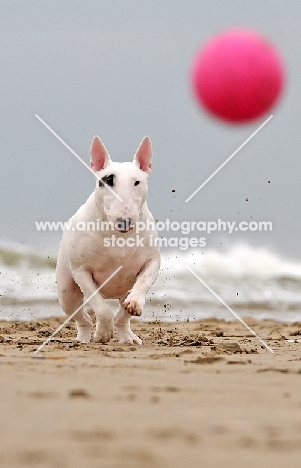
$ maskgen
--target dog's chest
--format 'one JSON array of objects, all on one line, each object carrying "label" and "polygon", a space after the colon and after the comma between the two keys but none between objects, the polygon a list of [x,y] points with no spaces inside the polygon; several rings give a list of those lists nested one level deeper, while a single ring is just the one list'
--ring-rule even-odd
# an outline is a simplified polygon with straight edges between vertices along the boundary
[{"label": "dog's chest", "polygon": [[111,255],[99,257],[99,259],[95,258],[91,265],[91,268],[93,280],[97,286],[99,286],[120,267],[122,267],[102,289],[102,295],[106,298],[120,298],[127,294],[128,290],[132,288],[136,281],[138,275],[145,262],[144,256],[132,255],[125,251],[123,253],[119,252],[119,256],[115,251],[115,256],[111,250]]},{"label": "dog's chest", "polygon": [[119,272],[110,279],[101,290],[101,293],[104,298],[121,298],[127,294],[128,290],[132,288],[142,267],[148,261],[150,252],[148,248],[111,247],[105,248],[89,243],[89,245],[82,245],[77,247],[76,251],[73,251],[71,268],[89,270],[94,282],[98,287],[104,283],[120,267],[122,267]]}]

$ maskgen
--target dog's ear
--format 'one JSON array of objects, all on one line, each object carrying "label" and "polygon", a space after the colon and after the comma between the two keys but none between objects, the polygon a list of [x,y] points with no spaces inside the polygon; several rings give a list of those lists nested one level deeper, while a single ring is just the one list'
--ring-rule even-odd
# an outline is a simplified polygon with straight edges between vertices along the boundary
[{"label": "dog's ear", "polygon": [[97,172],[105,168],[111,161],[110,157],[104,145],[101,140],[98,136],[94,136],[91,146],[90,151],[90,167],[91,167],[93,171]]},{"label": "dog's ear", "polygon": [[143,171],[147,173],[150,173],[152,169],[152,146],[150,138],[147,135],[142,141],[134,157],[133,162],[133,163],[137,164],[139,168]]}]

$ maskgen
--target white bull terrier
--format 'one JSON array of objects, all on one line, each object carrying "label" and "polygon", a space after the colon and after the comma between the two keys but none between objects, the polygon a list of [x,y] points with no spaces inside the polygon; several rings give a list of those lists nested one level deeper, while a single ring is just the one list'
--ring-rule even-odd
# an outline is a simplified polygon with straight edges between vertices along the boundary
[{"label": "white bull terrier", "polygon": [[[147,178],[152,168],[152,148],[149,136],[143,139],[132,162],[119,163],[113,162],[99,137],[95,136],[92,142],[90,166],[97,176],[95,190],[70,220],[72,228],[63,234],[58,256],[56,275],[59,300],[61,306],[67,315],[71,315],[86,300],[121,266],[123,267],[89,300],[89,305],[95,313],[97,322],[94,337],[95,342],[107,343],[113,336],[114,322],[120,343],[127,344],[142,344],[141,339],[132,332],[130,326],[130,316],[140,316],[143,310],[146,295],[158,275],[160,264],[159,248],[153,246],[153,239],[157,238],[153,217],[146,204],[147,188]],[[90,343],[92,332],[92,321],[89,314],[82,308],[75,316],[78,332],[76,339],[83,343]],[[78,226],[98,225],[102,221],[111,226],[110,230],[79,230]],[[151,229],[143,231],[143,237],[138,238],[134,228],[138,222],[152,225]],[[114,316],[105,299],[119,299],[119,308]],[[112,238],[118,245],[126,243],[123,247],[113,246]]]}]

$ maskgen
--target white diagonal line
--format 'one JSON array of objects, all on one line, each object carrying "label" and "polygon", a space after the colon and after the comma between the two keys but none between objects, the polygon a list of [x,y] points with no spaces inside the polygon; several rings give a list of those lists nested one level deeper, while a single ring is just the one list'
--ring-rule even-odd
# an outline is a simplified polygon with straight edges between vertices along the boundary
[{"label": "white diagonal line", "polygon": [[91,300],[98,292],[98,291],[110,281],[123,266],[119,266],[99,287],[95,290],[89,298],[88,298],[66,319],[64,323],[59,326],[53,333],[50,337],[47,338],[44,342],[33,354],[37,354],[60,330],[65,327],[66,324],[75,316],[77,312]]},{"label": "white diagonal line", "polygon": [[103,183],[110,192],[114,194],[119,201],[123,202],[122,198],[104,182],[102,178],[99,177],[97,173],[94,172],[86,162],[82,160],[78,154],[60,137],[58,135],[49,125],[45,123],[42,118],[39,117],[39,115],[35,114],[35,117],[53,134],[70,152],[88,169],[97,179]]},{"label": "white diagonal line", "polygon": [[218,295],[194,272],[190,267],[186,265],[186,267],[203,285],[221,302],[235,317],[238,320],[259,340],[266,348],[268,350],[272,353],[274,353],[274,351],[266,344],[264,340],[262,340],[258,334],[250,327],[245,323],[243,319],[230,308]]},{"label": "white diagonal line", "polygon": [[209,181],[234,157],[258,132],[272,119],[273,115],[272,114],[270,117],[266,119],[264,123],[259,126],[256,131],[251,134],[244,142],[244,143],[237,148],[218,168],[188,197],[185,201],[185,202],[189,202]]}]

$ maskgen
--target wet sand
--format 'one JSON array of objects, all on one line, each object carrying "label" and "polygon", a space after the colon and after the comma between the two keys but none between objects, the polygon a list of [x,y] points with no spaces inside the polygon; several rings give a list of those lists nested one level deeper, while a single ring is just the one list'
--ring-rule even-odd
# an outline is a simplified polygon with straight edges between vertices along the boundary
[{"label": "wet sand", "polygon": [[229,467],[300,467],[301,443],[301,323],[289,324],[249,319],[245,321],[274,349],[274,354],[270,353],[238,322],[226,322],[214,319],[187,323],[151,323],[133,322],[133,329],[143,340],[143,346],[121,346],[114,340],[107,345],[96,344],[82,345],[73,342],[76,335],[74,324],[69,324],[40,354],[43,358],[33,359],[33,352],[55,329],[64,319],[51,319],[34,322],[0,322],[0,363],[1,367],[0,404],[0,467],[110,468]]}]

